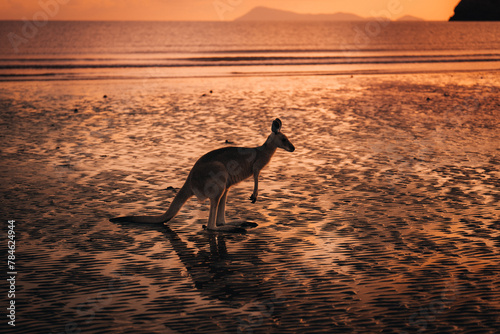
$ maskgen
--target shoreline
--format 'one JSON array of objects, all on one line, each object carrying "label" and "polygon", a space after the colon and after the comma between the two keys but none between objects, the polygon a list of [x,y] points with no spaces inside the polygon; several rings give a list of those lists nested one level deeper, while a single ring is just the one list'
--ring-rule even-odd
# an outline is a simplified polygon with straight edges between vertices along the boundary
[{"label": "shoreline", "polygon": [[[492,69],[461,69],[439,70],[424,70],[420,71],[404,70],[396,70],[393,72],[387,72],[374,70],[370,71],[365,71],[361,70],[357,71],[335,72],[322,71],[312,72],[248,72],[234,73],[223,75],[178,76],[174,77],[170,76],[140,77],[112,77],[74,78],[59,78],[27,79],[2,79],[2,75],[0,75],[0,83],[17,82],[58,81],[117,81],[122,80],[126,81],[139,80],[165,80],[188,79],[211,79],[224,78],[222,79],[253,77],[292,77],[315,76],[383,76],[398,75],[421,74],[442,74],[465,73],[491,73],[500,72],[500,68]],[[48,76],[52,76],[52,74],[45,74]],[[21,75],[24,77],[29,75]],[[7,77],[8,75],[3,76]]]}]

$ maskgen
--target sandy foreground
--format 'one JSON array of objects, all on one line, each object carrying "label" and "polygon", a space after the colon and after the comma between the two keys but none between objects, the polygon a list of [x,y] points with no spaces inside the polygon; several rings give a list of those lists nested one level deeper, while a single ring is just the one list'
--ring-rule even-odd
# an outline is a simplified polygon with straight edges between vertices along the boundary
[{"label": "sandy foreground", "polygon": [[[273,77],[0,83],[1,188],[2,250],[7,248],[7,220],[16,220],[16,333],[375,333],[437,332],[442,333],[494,333],[500,326],[500,77],[497,72],[398,75]],[[275,116],[283,120],[283,131],[297,148],[293,154],[280,149],[260,176],[260,199],[254,205],[249,201],[253,185],[251,179],[233,188],[228,199],[227,220],[258,223],[245,234],[210,233],[201,229],[208,216],[208,203],[190,199],[169,226],[110,223],[108,218],[125,214],[158,214],[164,212],[198,157],[230,141],[236,146],[258,146],[265,141]],[[2,298],[3,311],[9,302]]]}]

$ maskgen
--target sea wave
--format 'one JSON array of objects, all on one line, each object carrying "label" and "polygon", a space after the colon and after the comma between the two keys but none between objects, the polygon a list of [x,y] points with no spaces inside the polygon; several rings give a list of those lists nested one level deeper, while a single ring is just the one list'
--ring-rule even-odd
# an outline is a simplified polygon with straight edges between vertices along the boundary
[{"label": "sea wave", "polygon": [[60,59],[40,58],[0,59],[0,70],[31,69],[62,69],[139,68],[186,67],[229,66],[251,66],[296,65],[330,65],[353,64],[407,64],[430,63],[471,62],[500,62],[500,54],[492,53],[485,54],[471,54],[421,55],[416,56],[406,55],[335,56],[312,56],[302,55],[298,56],[288,55],[283,56],[265,55],[215,56],[181,57],[170,58],[128,59],[104,58],[93,59],[85,58],[68,58]]},{"label": "sea wave", "polygon": [[54,54],[32,55],[25,54],[14,57],[0,57],[0,81],[82,80],[111,79],[137,79],[195,77],[249,76],[304,75],[328,75],[406,73],[465,70],[500,70],[500,51],[494,50],[403,51],[399,50],[369,51],[339,51],[307,50],[299,51],[291,49],[287,52],[277,52],[270,50],[255,52],[238,51],[185,53],[123,54]]}]

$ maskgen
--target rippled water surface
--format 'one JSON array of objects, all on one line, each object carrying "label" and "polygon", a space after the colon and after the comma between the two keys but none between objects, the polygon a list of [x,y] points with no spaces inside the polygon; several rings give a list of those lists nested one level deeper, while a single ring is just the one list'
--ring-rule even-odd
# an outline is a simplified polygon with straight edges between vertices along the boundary
[{"label": "rippled water surface", "polygon": [[79,80],[141,78],[218,77],[276,75],[295,73],[336,74],[397,73],[441,71],[446,70],[500,70],[500,22],[392,22],[373,20],[357,22],[51,22],[27,37],[25,21],[0,21],[0,81],[24,80]]},{"label": "rippled water surface", "polygon": [[[2,219],[16,219],[18,269],[16,302],[18,306],[16,329],[23,333],[105,333],[111,328],[119,333],[348,333],[385,332],[494,333],[500,326],[500,287],[499,132],[500,82],[496,73],[402,75],[398,76],[276,77],[257,78],[1,83],[0,107]],[[253,205],[249,199],[254,184],[249,180],[233,188],[228,199],[227,220],[258,223],[245,234],[208,233],[201,228],[208,216],[208,205],[191,198],[168,227],[109,223],[108,218],[123,214],[157,214],[166,209],[199,155],[224,145],[227,140],[239,146],[262,145],[276,116],[283,120],[283,131],[297,148],[294,154],[279,150],[260,176],[260,199]]]}]

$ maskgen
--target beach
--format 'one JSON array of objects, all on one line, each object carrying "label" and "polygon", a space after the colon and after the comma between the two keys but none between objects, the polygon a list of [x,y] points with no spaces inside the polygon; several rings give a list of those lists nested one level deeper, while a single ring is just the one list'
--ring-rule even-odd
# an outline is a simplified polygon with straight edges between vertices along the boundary
[{"label": "beach", "polygon": [[[0,81],[2,218],[15,221],[16,261],[16,333],[107,333],[192,333],[494,333],[500,326],[500,205],[500,117],[500,77],[497,71],[450,72],[368,75],[300,75],[111,80]],[[227,146],[255,147],[264,143],[276,116],[283,121],[282,131],[297,148],[294,153],[278,150],[268,166],[261,172],[259,201],[250,203],[253,182],[248,179],[230,190],[225,219],[257,223],[245,233],[214,233],[202,229],[208,217],[208,203],[191,198],[168,225],[113,224],[107,219],[121,215],[164,213],[198,157],[211,150]],[[2,244],[7,244],[6,229],[2,230]]]}]

